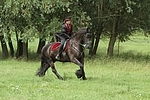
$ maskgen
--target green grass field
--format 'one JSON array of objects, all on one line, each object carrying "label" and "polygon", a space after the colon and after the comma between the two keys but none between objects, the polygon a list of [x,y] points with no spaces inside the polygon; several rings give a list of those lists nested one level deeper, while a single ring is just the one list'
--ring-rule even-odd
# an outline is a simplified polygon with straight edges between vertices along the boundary
[{"label": "green grass field", "polygon": [[[60,74],[64,79],[63,81],[57,79],[55,75],[51,71],[51,69],[49,69],[44,77],[39,77],[35,76],[35,74],[40,65],[40,60],[28,60],[30,61],[22,60],[11,59],[4,60],[0,60],[0,100],[150,100],[150,64],[149,49],[148,44],[149,39],[145,41],[143,38],[139,40],[144,42],[140,43],[138,38],[133,37],[134,41],[130,41],[120,44],[120,48],[119,57],[107,58],[105,55],[105,51],[106,43],[103,41],[97,55],[91,59],[87,57],[85,59],[85,69],[87,80],[85,81],[76,78],[74,73],[79,67],[71,63],[64,63],[58,62],[56,63],[57,69]],[[30,44],[30,47],[35,46],[34,44]],[[138,42],[135,42],[137,39]]]}]

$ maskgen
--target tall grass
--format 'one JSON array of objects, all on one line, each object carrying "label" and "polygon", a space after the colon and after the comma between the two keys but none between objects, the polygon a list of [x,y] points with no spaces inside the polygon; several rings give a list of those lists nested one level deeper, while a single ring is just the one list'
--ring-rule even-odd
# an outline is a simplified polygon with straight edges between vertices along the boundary
[{"label": "tall grass", "polygon": [[38,61],[17,61],[12,59],[6,60],[1,61],[0,65],[1,69],[0,74],[1,78],[0,85],[0,100],[146,100],[150,99],[150,92],[149,94],[150,86],[150,63],[140,62],[136,61],[124,60],[117,58],[100,58],[102,59],[93,58],[93,60],[86,59],[85,64],[85,68],[87,79],[86,81],[81,80],[76,78],[74,73],[78,68],[77,66],[71,63],[63,63],[57,62],[56,64],[58,71],[64,79],[63,81],[57,79],[55,75],[51,71],[51,69],[48,70],[45,76],[41,78],[36,76],[35,75],[37,68],[39,68],[40,62]]}]

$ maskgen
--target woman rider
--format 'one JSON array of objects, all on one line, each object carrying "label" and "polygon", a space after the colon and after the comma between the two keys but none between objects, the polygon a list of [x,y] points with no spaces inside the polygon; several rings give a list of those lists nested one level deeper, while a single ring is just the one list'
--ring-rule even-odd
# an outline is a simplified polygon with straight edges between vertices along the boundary
[{"label": "woman rider", "polygon": [[72,30],[71,18],[70,17],[66,17],[65,20],[65,21],[62,26],[62,30],[60,34],[56,36],[58,36],[60,38],[61,42],[58,52],[57,57],[56,55],[56,59],[59,59],[60,57],[60,55],[63,50],[63,46],[66,40],[68,39],[73,35]]}]

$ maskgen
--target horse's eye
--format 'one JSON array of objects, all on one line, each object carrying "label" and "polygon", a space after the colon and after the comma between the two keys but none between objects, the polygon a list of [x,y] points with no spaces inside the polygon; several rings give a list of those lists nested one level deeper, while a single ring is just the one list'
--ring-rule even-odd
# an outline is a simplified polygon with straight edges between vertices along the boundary
[{"label": "horse's eye", "polygon": [[91,35],[89,34],[88,33],[86,37],[88,38],[91,38]]}]

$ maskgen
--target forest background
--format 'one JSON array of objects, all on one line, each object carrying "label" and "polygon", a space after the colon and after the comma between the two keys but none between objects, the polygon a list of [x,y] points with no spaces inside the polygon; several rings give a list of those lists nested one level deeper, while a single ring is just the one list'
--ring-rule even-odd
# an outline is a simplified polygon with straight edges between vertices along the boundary
[{"label": "forest background", "polygon": [[[47,43],[53,41],[54,37],[54,33],[60,32],[63,21],[66,16],[71,16],[73,25],[73,29],[74,33],[79,29],[83,27],[89,27],[93,35],[92,42],[92,46],[88,54],[92,56],[97,54],[98,47],[100,44],[102,39],[107,39],[107,43],[106,56],[113,57],[114,53],[119,52],[119,42],[125,42],[130,39],[131,36],[139,33],[143,33],[142,37],[143,36],[149,36],[150,14],[150,9],[149,5],[150,1],[148,0],[141,1],[139,0],[54,0],[1,0],[0,7],[0,32],[1,52],[2,58],[7,58],[10,56],[18,58],[29,58],[29,43],[33,41],[38,39],[37,48],[34,48],[37,54],[40,54],[42,47]],[[114,49],[116,43],[118,45],[118,49],[116,52]],[[13,45],[18,44],[15,46]]]}]

